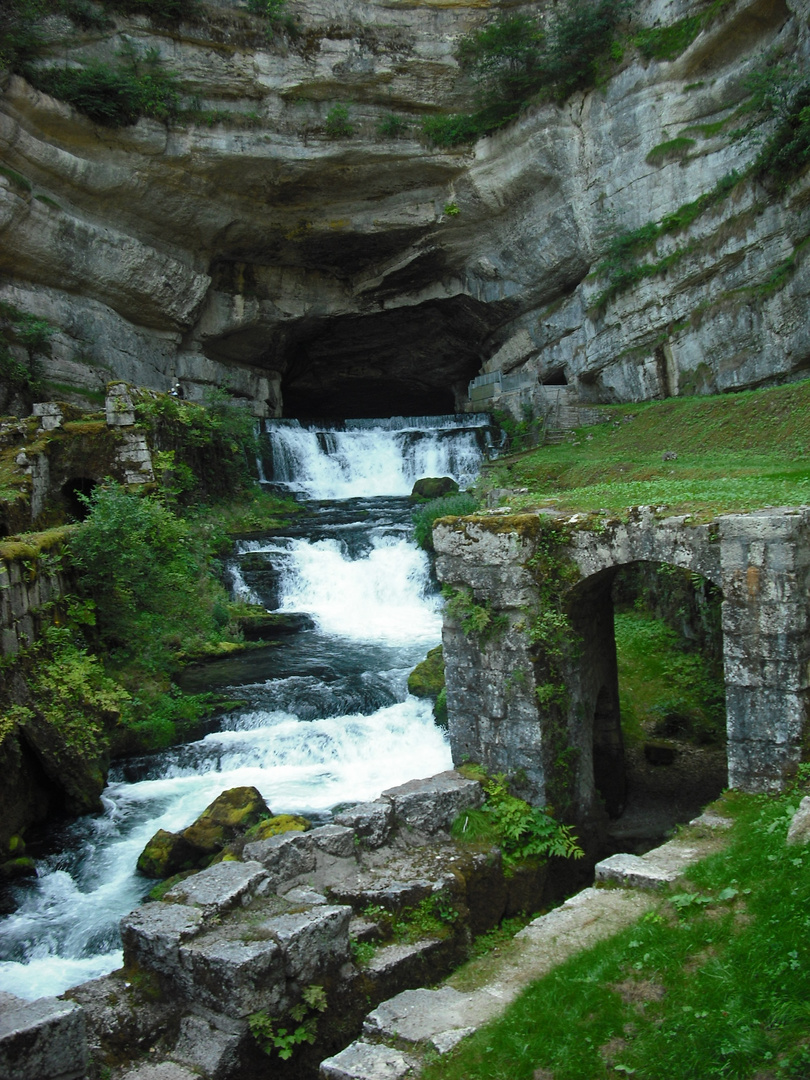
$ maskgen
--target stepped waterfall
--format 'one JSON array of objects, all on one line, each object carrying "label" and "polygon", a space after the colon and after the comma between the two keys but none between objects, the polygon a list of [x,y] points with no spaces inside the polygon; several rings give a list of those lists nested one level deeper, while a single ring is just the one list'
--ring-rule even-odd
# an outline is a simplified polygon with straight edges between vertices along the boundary
[{"label": "stepped waterfall", "polygon": [[201,674],[205,688],[217,687],[245,705],[221,718],[220,728],[196,742],[114,765],[103,798],[104,812],[53,830],[35,879],[14,885],[18,910],[0,919],[0,989],[28,999],[55,994],[121,966],[118,922],[154,885],[135,872],[136,859],[157,829],[175,831],[188,825],[223,789],[245,785],[257,786],[274,813],[297,812],[324,822],[336,804],[376,798],[383,789],[451,767],[446,737],[433,721],[431,704],[407,694],[407,674],[441,638],[441,607],[426,555],[413,543],[409,492],[419,477],[451,475],[464,487],[475,477],[488,447],[489,430],[482,417],[448,417],[352,421],[326,427],[289,420],[267,421],[266,481],[294,493],[307,508],[284,533],[238,543],[227,571],[235,594],[272,610],[309,614],[313,628],[235,657],[206,665]]}]

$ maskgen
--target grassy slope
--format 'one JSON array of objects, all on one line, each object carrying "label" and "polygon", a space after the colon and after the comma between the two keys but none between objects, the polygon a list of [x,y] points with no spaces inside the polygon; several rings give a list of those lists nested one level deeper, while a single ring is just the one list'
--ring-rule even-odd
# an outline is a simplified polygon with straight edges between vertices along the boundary
[{"label": "grassy slope", "polygon": [[779,797],[727,794],[720,803],[720,812],[736,818],[728,849],[699,863],[662,901],[659,909],[622,934],[578,955],[527,989],[500,1020],[486,1027],[425,1071],[425,1080],[602,1080],[631,1075],[640,1080],[709,1080],[716,1077],[743,1080],[808,1079],[810,1067],[810,846],[786,847],[787,826],[803,790]]},{"label": "grassy slope", "polygon": [[[653,403],[604,407],[609,422],[578,430],[566,444],[544,447],[499,461],[487,470],[484,483],[490,488],[528,488],[528,492],[508,496],[513,509],[546,506],[572,510],[620,512],[628,506],[644,504],[667,505],[673,513],[694,512],[702,517],[725,511],[745,511],[772,505],[800,505],[810,500],[810,380],[779,387],[711,397],[675,398]],[[677,453],[677,460],[662,460],[666,451]]]}]

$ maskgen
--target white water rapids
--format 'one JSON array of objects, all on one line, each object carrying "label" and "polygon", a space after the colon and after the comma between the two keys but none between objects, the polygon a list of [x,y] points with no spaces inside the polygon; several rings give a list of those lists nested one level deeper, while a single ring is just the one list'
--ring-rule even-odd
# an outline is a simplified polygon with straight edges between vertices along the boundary
[{"label": "white water rapids", "polygon": [[39,861],[37,880],[13,886],[17,910],[0,919],[0,989],[29,999],[56,993],[121,966],[118,921],[153,885],[135,872],[136,859],[154,831],[184,829],[222,791],[233,786],[256,785],[274,812],[297,812],[325,819],[335,804],[376,798],[383,789],[451,767],[448,743],[433,721],[431,704],[407,695],[406,676],[440,638],[440,602],[430,581],[428,559],[411,540],[410,508],[404,499],[419,476],[453,475],[463,486],[476,475],[482,458],[484,428],[473,418],[445,418],[352,422],[338,429],[304,427],[293,421],[268,422],[274,481],[311,501],[312,514],[285,535],[240,543],[231,570],[234,592],[275,610],[309,613],[316,626],[270,647],[206,667],[207,683],[247,702],[243,709],[222,719],[222,729],[192,744],[119,765],[111,773],[102,815],[80,819],[52,836],[52,853]]}]

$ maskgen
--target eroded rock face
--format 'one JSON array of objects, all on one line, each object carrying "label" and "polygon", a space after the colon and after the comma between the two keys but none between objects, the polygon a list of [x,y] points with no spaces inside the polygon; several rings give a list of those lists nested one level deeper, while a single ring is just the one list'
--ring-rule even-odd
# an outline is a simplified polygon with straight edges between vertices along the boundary
[{"label": "eroded rock face", "polygon": [[[118,130],[103,128],[15,77],[8,79],[0,106],[0,150],[4,163],[30,186],[0,175],[0,297],[59,326],[46,365],[48,378],[91,392],[114,375],[161,390],[178,376],[192,398],[211,385],[227,384],[260,414],[344,416],[443,412],[465,404],[468,380],[482,370],[516,375],[529,402],[540,378],[566,381],[589,400],[629,400],[754,385],[798,372],[810,354],[806,312],[810,279],[800,257],[777,288],[761,289],[808,233],[807,182],[798,181],[783,199],[748,181],[681,233],[664,238],[647,258],[654,262],[683,249],[670,268],[599,306],[592,305],[605,282],[588,278],[614,234],[661,219],[752,159],[754,148],[716,131],[740,102],[741,81],[773,46],[785,46],[806,64],[809,38],[804,0],[736,0],[673,62],[644,61],[631,46],[603,89],[529,110],[515,124],[469,149],[435,150],[417,136],[425,113],[469,109],[475,87],[461,77],[453,54],[459,40],[487,16],[476,4],[430,2],[407,8],[356,0],[289,0],[302,34],[268,40],[260,21],[231,0],[205,4],[199,24],[161,31],[141,19],[119,19],[107,33],[83,34],[63,19],[52,27],[56,61],[112,57],[125,39],[141,49],[154,48],[211,121],[163,124],[148,119]],[[641,26],[670,25],[692,10],[685,0],[645,0],[634,16]],[[681,134],[695,140],[685,158],[647,162],[650,151]],[[325,117],[336,102],[348,105],[351,138],[328,138]],[[393,112],[410,125],[401,139],[378,134],[379,121]]]}]

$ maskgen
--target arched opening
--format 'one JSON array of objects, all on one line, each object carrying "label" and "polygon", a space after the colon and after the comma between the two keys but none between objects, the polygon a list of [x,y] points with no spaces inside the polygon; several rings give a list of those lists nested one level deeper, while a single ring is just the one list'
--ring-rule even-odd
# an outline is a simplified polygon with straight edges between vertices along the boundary
[{"label": "arched opening", "polygon": [[96,481],[88,477],[71,477],[61,486],[61,493],[68,518],[74,521],[82,521],[87,517],[88,508],[83,499],[89,496],[96,486]]},{"label": "arched opening", "polygon": [[[608,833],[614,850],[640,853],[660,842],[676,825],[692,819],[727,786],[726,729],[721,614],[722,591],[699,574],[666,563],[636,562],[617,569],[609,591],[614,613],[614,631],[627,799],[622,812],[609,826]],[[594,726],[594,779],[598,789],[596,747],[600,722],[598,706]]]}]

